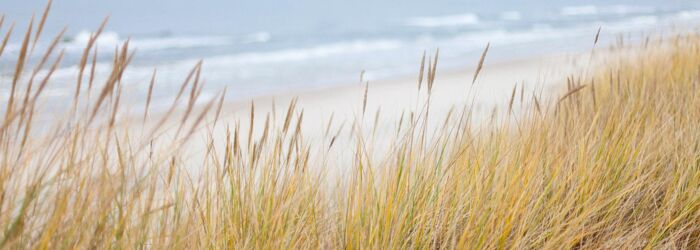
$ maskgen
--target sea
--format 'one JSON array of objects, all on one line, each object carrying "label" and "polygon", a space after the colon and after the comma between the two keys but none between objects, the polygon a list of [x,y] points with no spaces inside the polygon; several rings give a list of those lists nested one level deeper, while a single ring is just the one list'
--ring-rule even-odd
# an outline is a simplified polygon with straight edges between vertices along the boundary
[{"label": "sea", "polygon": [[[48,19],[30,62],[36,63],[54,35],[67,26],[66,32],[58,47],[65,51],[65,57],[46,90],[45,97],[55,103],[68,102],[74,91],[79,59],[89,38],[106,16],[110,19],[97,43],[98,53],[96,68],[98,82],[109,74],[115,48],[128,40],[135,56],[124,76],[123,83],[129,90],[128,96],[135,103],[144,100],[153,71],[157,68],[157,79],[154,92],[155,109],[168,107],[190,69],[202,59],[202,100],[213,97],[226,87],[228,100],[241,101],[260,96],[300,92],[359,83],[361,72],[368,81],[417,74],[423,52],[430,54],[440,49],[439,70],[457,70],[475,65],[487,44],[490,48],[486,66],[497,61],[590,50],[600,28],[599,48],[623,39],[633,42],[647,36],[695,30],[700,22],[700,1],[682,0],[613,0],[609,1],[515,0],[488,1],[458,0],[263,0],[259,1],[225,0],[194,1],[190,0],[131,0],[109,1],[79,0],[53,0]],[[4,35],[10,22],[16,22],[14,34],[0,59],[0,98],[7,99],[22,37],[32,15],[40,17],[47,1],[31,0],[2,0],[0,4],[0,13],[5,14],[5,23],[0,30]]]}]

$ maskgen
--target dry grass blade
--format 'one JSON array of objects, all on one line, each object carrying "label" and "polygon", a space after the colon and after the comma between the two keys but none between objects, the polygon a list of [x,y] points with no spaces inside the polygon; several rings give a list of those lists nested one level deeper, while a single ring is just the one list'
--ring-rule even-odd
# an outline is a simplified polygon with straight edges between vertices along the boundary
[{"label": "dry grass blade", "polygon": [[430,68],[429,73],[430,71],[428,82],[428,90],[429,94],[433,92],[432,91],[434,83],[437,73],[437,67],[440,51],[439,47],[436,51],[434,60],[433,61],[429,67]]},{"label": "dry grass blade", "polygon": [[509,102],[508,108],[508,112],[509,114],[512,113],[513,104],[515,100],[517,87],[517,83],[516,85],[514,85],[511,96]]},{"label": "dry grass blade", "polygon": [[[14,28],[15,24],[14,21],[10,26],[4,37],[1,45],[0,46],[0,56],[2,56],[5,49],[8,43]],[[4,17],[3,15],[3,19],[4,21]]]},{"label": "dry grass blade", "polygon": [[155,70],[154,68],[152,75],[149,85],[148,89],[147,94],[146,104],[144,110],[144,115],[143,119],[145,123],[148,113],[150,105],[152,98],[153,90],[156,78],[157,72],[156,68]]},{"label": "dry grass blade", "polygon": [[98,49],[96,45],[94,48],[92,60],[91,64],[90,75],[88,85],[88,90],[87,88],[88,94],[91,93],[93,86],[95,75],[96,66],[97,62],[97,59]]},{"label": "dry grass blade", "polygon": [[487,43],[487,45],[482,53],[476,69],[474,74],[472,84],[474,84],[483,67],[484,62],[490,46],[490,43]]},{"label": "dry grass blade", "polygon": [[168,120],[178,106],[181,98],[186,88],[189,84],[196,72],[200,70],[202,64],[201,60],[189,71],[188,75],[181,85],[175,98],[173,102],[160,120],[155,124],[151,130],[149,137],[153,137],[158,131]]},{"label": "dry grass blade", "polygon": [[[680,35],[647,43],[646,48],[630,47],[602,51],[610,60],[601,60],[593,71],[573,69],[574,74],[561,74],[561,92],[543,94],[544,88],[528,88],[532,101],[525,98],[525,81],[514,84],[509,100],[493,101],[493,105],[441,103],[430,110],[431,92],[436,77],[439,51],[422,59],[417,88],[428,88],[427,99],[407,97],[410,106],[387,110],[378,105],[372,122],[364,118],[370,99],[363,73],[355,101],[363,107],[350,105],[348,114],[332,112],[329,120],[318,120],[327,113],[306,113],[293,97],[284,116],[278,119],[275,107],[267,113],[268,102],[250,105],[250,115],[236,113],[221,126],[217,123],[224,111],[226,88],[199,106],[205,83],[201,60],[172,92],[161,93],[154,87],[156,74],[133,84],[125,72],[133,57],[128,42],[115,48],[112,70],[96,77],[97,46],[72,56],[68,67],[86,68],[92,52],[90,82],[86,96],[69,94],[65,102],[86,103],[84,112],[52,106],[55,97],[45,93],[66,52],[62,50],[53,60],[57,38],[39,58],[29,52],[44,28],[36,28],[23,35],[24,49],[11,50],[19,56],[9,63],[5,102],[9,101],[10,81],[15,80],[16,97],[0,132],[0,249],[88,248],[103,249],[558,249],[700,249],[700,174],[699,92],[700,35]],[[156,98],[165,95],[175,99],[153,128],[147,121]],[[136,99],[137,108],[125,103],[133,85],[145,102]],[[144,103],[144,123],[132,118],[131,107],[140,112]],[[102,79],[92,102],[90,92],[93,78]],[[490,44],[486,45],[472,84],[477,80]],[[55,87],[73,86],[79,79],[73,78]],[[501,112],[501,101],[508,102],[508,113]],[[177,111],[173,124],[163,125]],[[100,126],[90,126],[93,119],[101,121]],[[46,12],[37,26],[44,26]],[[264,122],[254,122],[262,114]]]},{"label": "dry grass blade", "polygon": [[542,114],[542,110],[541,105],[537,97],[538,96],[533,95],[533,98],[536,110],[538,111],[538,113]]},{"label": "dry grass blade", "polygon": [[595,36],[594,42],[594,46],[597,45],[597,44],[599,40],[600,34],[602,27],[599,27]]},{"label": "dry grass blade", "polygon": [[14,75],[13,76],[6,110],[5,117],[3,124],[3,128],[2,132],[4,132],[4,128],[7,128],[12,122],[16,116],[14,109],[14,105],[15,97],[20,78],[21,78],[28,55],[28,47],[31,36],[31,33],[33,29],[34,17],[33,15],[25,34],[15,67]]},{"label": "dry grass blade", "polygon": [[27,113],[33,113],[33,111],[28,110],[29,106],[29,102],[35,77],[36,77],[39,72],[44,66],[47,61],[52,54],[66,30],[65,27],[54,39],[47,49],[43,56],[39,62],[35,67],[28,81],[25,92],[24,99],[20,112],[20,119],[19,124],[22,124]]},{"label": "dry grass blade", "polygon": [[[218,96],[216,96],[213,98],[206,104],[201,112],[196,118],[189,131],[184,138],[183,141],[187,141],[195,132],[199,125],[204,119],[205,115],[210,111],[212,107],[214,102],[215,102],[219,99]],[[223,91],[222,93],[219,95],[223,95]]]},{"label": "dry grass blade", "polygon": [[573,95],[582,89],[586,87],[586,85],[579,85],[575,87],[574,87],[571,89],[561,97],[558,101],[559,103],[563,101],[569,97]]},{"label": "dry grass blade", "polygon": [[291,100],[287,110],[283,126],[282,134],[286,134],[291,124],[291,119],[294,111],[296,107],[297,99],[296,97]]},{"label": "dry grass blade", "polygon": [[[215,113],[215,117],[212,126],[216,126],[217,123],[220,117],[221,113],[223,109],[225,98],[227,91],[227,87],[224,87],[224,90],[223,90],[217,106],[217,109]],[[273,106],[274,108],[274,104],[273,102]]]},{"label": "dry grass blade", "polygon": [[35,34],[34,37],[34,42],[33,40],[31,51],[34,51],[34,49],[40,37],[47,18],[51,8],[52,2],[52,0],[48,0],[47,4],[46,5],[40,21]]},{"label": "dry grass blade", "polygon": [[48,72],[41,81],[38,87],[33,96],[31,101],[32,105],[37,102],[37,101],[47,85],[50,79],[53,74],[58,68],[63,58],[65,51],[62,50],[59,54],[50,68]]},{"label": "dry grass blade", "polygon": [[[101,92],[94,106],[90,116],[89,115],[88,124],[89,124],[94,120],[98,113],[100,109],[102,104],[108,96],[112,94],[121,78],[123,73],[130,62],[132,58],[133,54],[127,56],[128,52],[128,45],[129,41],[127,40],[122,47],[121,52],[115,52],[115,62],[113,66],[112,71],[107,79]],[[77,103],[77,99],[73,99],[76,101],[73,103]]]},{"label": "dry grass blade", "polygon": [[[77,100],[80,95],[80,90],[81,90],[84,71],[90,53],[95,43],[103,31],[110,17],[106,17],[102,22],[98,28],[97,31],[92,34],[85,47],[79,63],[79,74],[78,72],[76,91],[74,95],[74,100]],[[74,103],[77,105],[77,102]]]},{"label": "dry grass blade", "polygon": [[424,77],[424,72],[426,56],[426,51],[423,51],[422,60],[421,58],[421,63],[419,71],[418,82],[418,90],[420,91]]},{"label": "dry grass blade", "polygon": [[364,118],[364,116],[366,109],[367,105],[368,95],[369,82],[368,81],[365,85],[365,88],[363,94],[362,110],[362,114]]},{"label": "dry grass blade", "polygon": [[255,105],[253,101],[251,101],[250,113],[249,120],[249,128],[247,144],[248,148],[252,148],[252,141],[254,129],[255,121]]}]

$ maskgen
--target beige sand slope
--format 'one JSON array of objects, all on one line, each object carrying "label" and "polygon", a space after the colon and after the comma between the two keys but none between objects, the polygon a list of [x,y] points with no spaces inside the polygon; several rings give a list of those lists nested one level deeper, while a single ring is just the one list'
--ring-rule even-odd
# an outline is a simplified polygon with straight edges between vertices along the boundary
[{"label": "beige sand slope", "polygon": [[[394,79],[365,82],[360,83],[358,73],[358,82],[341,87],[271,96],[261,97],[246,101],[230,102],[225,104],[218,122],[213,131],[204,131],[194,136],[192,143],[199,144],[190,148],[205,150],[206,146],[200,144],[209,139],[214,139],[214,145],[221,145],[227,130],[238,125],[243,134],[247,134],[251,118],[251,105],[254,105],[254,135],[259,137],[262,132],[267,116],[277,124],[282,124],[291,101],[297,99],[296,111],[293,119],[298,119],[303,110],[301,131],[307,144],[317,146],[319,150],[329,144],[330,136],[324,135],[328,130],[332,135],[340,131],[340,135],[333,142],[336,155],[324,153],[333,161],[333,165],[341,166],[352,162],[352,153],[355,148],[350,130],[362,131],[364,139],[372,142],[375,158],[381,159],[381,153],[395,135],[398,120],[422,109],[426,96],[425,86],[419,93],[418,88],[418,64],[415,75]],[[427,127],[434,128],[443,122],[451,108],[460,109],[470,106],[473,113],[472,121],[477,123],[490,117],[494,110],[502,110],[506,106],[516,85],[519,94],[522,90],[528,96],[537,95],[544,98],[565,81],[566,76],[588,70],[588,55],[572,54],[562,54],[509,61],[490,62],[488,56],[476,83],[472,84],[474,68],[452,71],[443,71],[438,67],[430,104],[430,123]],[[190,158],[197,159],[202,150],[193,150]],[[328,163],[329,159],[324,159],[324,164]],[[480,58],[474,58],[475,64]]]}]

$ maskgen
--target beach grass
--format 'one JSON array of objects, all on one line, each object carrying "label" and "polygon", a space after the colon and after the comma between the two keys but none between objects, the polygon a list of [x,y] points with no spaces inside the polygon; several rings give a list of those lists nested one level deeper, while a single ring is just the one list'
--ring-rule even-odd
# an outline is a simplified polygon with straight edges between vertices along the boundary
[{"label": "beach grass", "polygon": [[[131,248],[150,249],[232,248],[241,249],[336,248],[356,249],[439,248],[495,249],[700,248],[700,37],[692,33],[653,39],[641,44],[595,49],[595,56],[602,58],[585,73],[570,76],[551,99],[514,88],[498,118],[474,124],[471,106],[456,107],[435,131],[429,129],[430,93],[437,74],[437,55],[422,58],[417,86],[425,96],[424,104],[402,117],[381,147],[367,139],[365,103],[357,120],[333,127],[329,121],[307,121],[294,100],[287,109],[261,113],[251,104],[250,117],[230,122],[221,113],[226,107],[224,92],[197,106],[202,90],[201,62],[195,66],[183,82],[171,107],[156,115],[149,109],[156,72],[150,83],[148,99],[138,116],[125,111],[122,76],[134,56],[127,42],[114,51],[111,73],[100,82],[95,75],[96,51],[94,43],[104,24],[93,35],[80,59],[70,106],[63,114],[46,114],[40,107],[53,73],[61,65],[63,52],[57,50],[62,32],[40,56],[31,57],[46,20],[46,13],[21,34],[6,22],[0,22],[6,35],[0,48],[0,57],[10,36],[21,36],[23,41],[8,81],[9,93],[4,100],[0,139],[0,248]],[[341,137],[350,138],[348,168],[337,178],[329,174],[339,160],[328,160]],[[320,142],[306,139],[302,127],[311,122],[328,123]],[[476,84],[488,47],[472,80],[464,84]],[[205,138],[205,143],[190,143],[195,138]]]}]

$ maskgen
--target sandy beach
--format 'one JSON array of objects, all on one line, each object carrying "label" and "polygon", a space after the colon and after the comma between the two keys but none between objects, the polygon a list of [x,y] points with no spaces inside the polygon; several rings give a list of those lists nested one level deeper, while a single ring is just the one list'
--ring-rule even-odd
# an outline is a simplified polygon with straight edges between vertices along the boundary
[{"label": "sandy beach", "polygon": [[[206,143],[213,138],[215,148],[225,144],[225,135],[238,126],[244,138],[249,131],[251,116],[251,104],[254,105],[253,139],[260,138],[266,125],[265,121],[268,117],[273,125],[281,126],[291,102],[296,101],[293,120],[297,121],[303,112],[301,131],[306,145],[329,145],[333,136],[333,150],[321,153],[326,159],[312,159],[313,165],[327,165],[329,160],[336,166],[352,165],[356,139],[350,136],[352,129],[363,134],[363,140],[372,146],[375,160],[381,161],[394,139],[399,120],[420,112],[426,102],[427,92],[425,85],[418,91],[418,63],[416,74],[393,79],[359,82],[351,83],[344,86],[260,97],[248,100],[226,102],[223,106],[220,117],[213,129],[201,130],[193,136],[188,148],[199,150],[191,153],[188,159],[201,159]],[[567,75],[581,74],[591,67],[588,63],[589,54],[557,54],[532,58],[491,62],[487,57],[476,82],[472,84],[475,68],[479,58],[471,58],[475,66],[456,70],[441,70],[439,64],[432,92],[428,129],[429,134],[443,123],[452,109],[455,114],[466,108],[472,111],[471,121],[477,126],[506,108],[515,87],[519,96],[524,90],[525,102],[516,99],[513,105],[524,105],[530,103],[534,94],[544,101],[551,95],[558,95],[565,86]],[[192,173],[198,173],[195,161],[192,168],[188,170]],[[213,113],[208,120],[209,124],[213,123]],[[316,147],[320,150],[326,147]],[[365,90],[367,94],[365,103]]]},{"label": "sandy beach", "polygon": [[[476,120],[482,119],[496,108],[502,108],[507,105],[513,89],[517,84],[517,93],[524,87],[525,94],[545,97],[559,86],[565,86],[567,75],[584,72],[588,66],[588,55],[578,54],[559,54],[511,61],[486,62],[475,83],[471,84],[476,66],[463,69],[442,71],[438,66],[437,75],[433,89],[431,104],[435,121],[441,121],[440,117],[446,115],[450,108],[473,104],[475,111],[481,116],[475,116]],[[367,97],[365,115],[374,117],[379,110],[381,118],[387,122],[395,121],[404,113],[412,111],[425,102],[425,85],[419,93],[418,88],[418,63],[416,74],[392,79],[360,82],[358,72],[358,82],[336,87],[278,95],[260,97],[250,100],[227,102],[222,112],[222,121],[227,122],[241,121],[243,126],[249,119],[251,102],[255,107],[256,117],[261,117],[275,109],[278,114],[285,110],[293,99],[298,99],[297,110],[304,110],[304,120],[313,121],[303,127],[305,135],[313,135],[319,128],[310,125],[325,124],[332,116],[335,122],[349,121],[361,117],[365,91],[367,87]],[[475,65],[479,58],[472,58]]]}]

